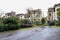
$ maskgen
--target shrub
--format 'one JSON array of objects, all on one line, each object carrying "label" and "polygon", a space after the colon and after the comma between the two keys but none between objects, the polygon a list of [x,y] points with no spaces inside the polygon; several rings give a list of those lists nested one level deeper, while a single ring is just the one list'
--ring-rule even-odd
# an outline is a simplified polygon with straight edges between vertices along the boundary
[{"label": "shrub", "polygon": [[40,21],[35,21],[34,24],[38,26],[42,24],[41,23]]},{"label": "shrub", "polygon": [[23,24],[31,24],[32,22],[28,19],[22,19],[21,22]]},{"label": "shrub", "polygon": [[4,28],[5,25],[4,24],[0,24],[0,30],[1,32],[4,31],[5,27]]},{"label": "shrub", "polygon": [[21,27],[24,28],[28,27],[32,27],[32,22],[28,19],[25,19],[21,20]]},{"label": "shrub", "polygon": [[43,23],[41,24],[45,24],[45,20],[46,22],[45,18],[42,18],[41,22]]},{"label": "shrub", "polygon": [[10,18],[5,18],[3,21],[4,24],[18,24],[19,23],[19,19],[16,17],[8,17]]},{"label": "shrub", "polygon": [[51,21],[47,24],[49,24],[49,26],[51,26],[55,25],[55,21]]},{"label": "shrub", "polygon": [[10,17],[8,18],[4,18],[2,23],[0,23],[0,31],[14,30],[19,29],[21,24],[19,19],[16,17]]},{"label": "shrub", "polygon": [[60,26],[60,20],[59,19],[56,23],[58,24],[55,25]]},{"label": "shrub", "polygon": [[32,27],[32,24],[22,24],[21,27],[23,28]]}]

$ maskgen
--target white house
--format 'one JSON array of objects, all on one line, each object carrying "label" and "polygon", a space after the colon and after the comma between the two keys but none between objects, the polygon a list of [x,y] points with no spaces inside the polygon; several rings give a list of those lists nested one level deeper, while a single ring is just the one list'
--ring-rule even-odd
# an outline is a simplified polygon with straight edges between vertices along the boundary
[{"label": "white house", "polygon": [[20,19],[24,19],[24,14],[17,14],[16,16],[20,18]]},{"label": "white house", "polygon": [[60,8],[60,4],[55,4],[54,7],[49,8],[48,11],[48,15],[47,20],[49,21],[54,20],[58,20],[57,9],[59,9]]},{"label": "white house", "polygon": [[15,13],[17,12],[12,11],[4,14],[6,15],[2,17],[4,17],[5,18],[13,16],[15,16]]}]

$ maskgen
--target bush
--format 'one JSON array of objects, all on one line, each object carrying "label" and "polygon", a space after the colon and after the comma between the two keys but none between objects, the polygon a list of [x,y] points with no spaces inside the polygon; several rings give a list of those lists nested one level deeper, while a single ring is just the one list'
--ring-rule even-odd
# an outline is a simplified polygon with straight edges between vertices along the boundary
[{"label": "bush", "polygon": [[18,24],[19,23],[19,19],[16,17],[8,17],[10,18],[5,18],[3,21],[4,24]]},{"label": "bush", "polygon": [[8,18],[4,18],[2,23],[0,23],[0,31],[14,30],[19,29],[21,24],[19,19],[16,17],[10,17]]},{"label": "bush", "polygon": [[19,18],[15,17],[9,17],[7,18],[1,18],[0,21],[1,19],[0,26],[0,31],[3,31],[14,30],[21,28],[32,27],[33,26],[31,21],[27,19],[21,20],[20,22]]},{"label": "bush", "polygon": [[59,19],[56,23],[58,24],[55,25],[60,26],[60,20]]},{"label": "bush", "polygon": [[22,24],[21,27],[23,28],[32,27],[32,24]]},{"label": "bush", "polygon": [[0,24],[0,30],[1,32],[5,30],[5,25],[4,24]]},{"label": "bush", "polygon": [[23,24],[32,24],[32,22],[28,19],[22,19],[21,22]]},{"label": "bush", "polygon": [[46,21],[45,18],[42,18],[41,22],[43,23],[41,24],[45,24]]},{"label": "bush", "polygon": [[49,24],[49,26],[54,26],[55,25],[55,21],[51,21],[47,24]]},{"label": "bush", "polygon": [[42,24],[41,23],[40,21],[35,21],[34,24],[38,26]]},{"label": "bush", "polygon": [[23,19],[25,20],[21,20],[21,26],[22,28],[31,27],[33,26],[31,21],[28,19]]}]

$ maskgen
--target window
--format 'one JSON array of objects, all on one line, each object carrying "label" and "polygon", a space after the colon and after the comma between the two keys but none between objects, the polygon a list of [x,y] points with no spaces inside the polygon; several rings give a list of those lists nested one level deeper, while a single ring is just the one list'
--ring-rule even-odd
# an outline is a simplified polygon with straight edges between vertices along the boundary
[{"label": "window", "polygon": [[51,14],[48,15],[51,16]]}]

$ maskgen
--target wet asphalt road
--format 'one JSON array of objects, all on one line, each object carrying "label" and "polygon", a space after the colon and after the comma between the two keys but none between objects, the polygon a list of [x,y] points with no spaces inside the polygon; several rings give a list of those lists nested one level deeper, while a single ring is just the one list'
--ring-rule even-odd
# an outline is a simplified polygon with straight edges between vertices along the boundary
[{"label": "wet asphalt road", "polygon": [[5,34],[5,38],[3,34],[2,38],[0,35],[0,40],[60,40],[60,29],[54,28],[45,27],[41,32],[40,29],[41,28],[33,29],[24,30],[20,31],[21,30],[14,32],[16,33],[11,34],[7,36]]}]

